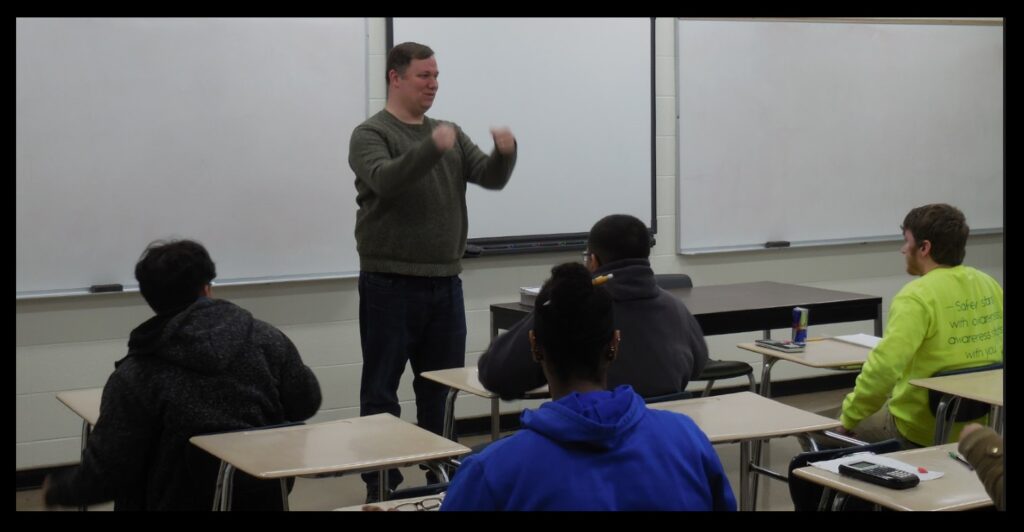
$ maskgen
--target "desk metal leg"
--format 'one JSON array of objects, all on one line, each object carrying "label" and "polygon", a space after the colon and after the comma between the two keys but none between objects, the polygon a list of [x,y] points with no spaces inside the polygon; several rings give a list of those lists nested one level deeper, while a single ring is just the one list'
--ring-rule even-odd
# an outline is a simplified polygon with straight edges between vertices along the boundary
[{"label": "desk metal leg", "polygon": [[222,460],[218,470],[218,474],[215,485],[215,492],[214,494],[212,511],[221,511],[221,501],[225,475],[225,471],[227,466],[226,462]]},{"label": "desk metal leg", "polygon": [[991,405],[990,412],[990,424],[995,431],[1001,435],[1003,434],[1005,422],[1003,415],[1003,407],[996,405]]},{"label": "desk metal leg", "polygon": [[443,425],[443,437],[457,442],[457,438],[454,433],[454,407],[458,392],[457,388],[449,388],[446,398]]},{"label": "desk metal leg", "polygon": [[[84,464],[85,456],[85,452],[87,441],[91,431],[89,423],[83,419],[82,429],[80,449],[80,464]],[[79,506],[79,510],[84,512],[88,510],[88,506],[83,504],[84,505]]]},{"label": "desk metal leg", "polygon": [[230,511],[231,507],[233,492],[233,480],[235,469],[230,463],[226,463],[224,469],[223,489],[221,491],[221,511]]},{"label": "desk metal leg", "polygon": [[500,429],[500,414],[499,403],[500,399],[497,397],[491,398],[491,438],[492,442],[498,440]]},{"label": "desk metal leg", "polygon": [[821,512],[829,511],[831,509],[829,504],[832,497],[832,492],[831,488],[827,487],[823,487],[821,498],[820,498],[818,507],[818,511]]},{"label": "desk metal leg", "polygon": [[933,441],[933,445],[940,445],[946,443],[952,423],[946,421],[954,419],[958,405],[958,398],[950,394],[945,394],[940,399],[935,411],[935,429]]},{"label": "desk metal leg", "polygon": [[874,335],[877,337],[882,337],[883,332],[882,321],[882,307],[881,303],[878,303],[876,317],[874,321]]},{"label": "desk metal leg", "polygon": [[[780,359],[763,354],[762,373],[760,387],[760,395],[770,399],[771,393],[771,381],[770,376],[771,370],[774,365]],[[753,464],[760,467],[761,463],[762,447],[762,440],[757,440],[752,443],[753,451]],[[751,508],[756,507],[756,502],[758,491],[759,475],[754,475],[752,479]],[[765,336],[767,339],[771,331],[765,330]]]},{"label": "desk metal leg", "polygon": [[386,493],[387,495],[387,485],[388,469],[383,469],[378,472],[378,500],[383,501],[387,500]]},{"label": "desk metal leg", "polygon": [[739,511],[748,511],[747,504],[749,500],[750,484],[750,451],[749,442],[745,440],[740,442],[740,492]]},{"label": "desk metal leg", "polygon": [[762,373],[760,385],[760,395],[767,398],[771,398],[771,383],[770,376],[771,370],[774,365],[780,359],[767,355],[763,355],[762,369]]},{"label": "desk metal leg", "polygon": [[282,507],[283,511],[290,511],[288,495],[287,484],[287,478],[280,478],[280,484],[282,500]]}]

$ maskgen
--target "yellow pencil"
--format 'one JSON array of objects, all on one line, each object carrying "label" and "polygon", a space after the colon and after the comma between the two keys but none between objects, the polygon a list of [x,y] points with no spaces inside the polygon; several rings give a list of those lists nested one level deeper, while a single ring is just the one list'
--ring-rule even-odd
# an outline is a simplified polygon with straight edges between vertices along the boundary
[{"label": "yellow pencil", "polygon": [[614,275],[610,273],[609,274],[596,277],[592,280],[593,286],[599,286],[605,283],[614,277]]}]

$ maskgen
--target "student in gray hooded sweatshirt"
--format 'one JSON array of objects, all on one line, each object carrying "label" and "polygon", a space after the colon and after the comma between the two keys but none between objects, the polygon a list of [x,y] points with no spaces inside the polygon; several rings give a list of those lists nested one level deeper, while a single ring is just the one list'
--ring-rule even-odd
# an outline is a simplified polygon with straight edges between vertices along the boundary
[{"label": "student in gray hooded sweatshirt", "polygon": [[[638,394],[645,398],[680,392],[685,388],[692,376],[700,374],[708,359],[708,350],[701,328],[682,301],[657,286],[648,258],[650,253],[650,237],[644,223],[631,215],[617,214],[604,217],[592,227],[588,239],[585,266],[595,275],[614,274],[605,285],[613,299],[616,325],[621,332],[620,354],[608,370],[608,387],[612,389],[623,384],[630,384]],[[533,311],[507,332],[495,338],[478,362],[480,382],[488,389],[506,398],[513,398],[546,383],[543,370],[532,360],[528,332],[535,327]]]}]

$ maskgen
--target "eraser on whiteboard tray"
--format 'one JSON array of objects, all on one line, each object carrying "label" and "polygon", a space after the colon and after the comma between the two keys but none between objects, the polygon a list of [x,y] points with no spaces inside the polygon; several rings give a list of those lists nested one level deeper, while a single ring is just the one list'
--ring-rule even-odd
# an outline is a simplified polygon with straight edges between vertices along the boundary
[{"label": "eraser on whiteboard tray", "polygon": [[93,285],[89,287],[89,293],[100,293],[123,292],[124,289],[122,284],[101,284],[99,285]]}]

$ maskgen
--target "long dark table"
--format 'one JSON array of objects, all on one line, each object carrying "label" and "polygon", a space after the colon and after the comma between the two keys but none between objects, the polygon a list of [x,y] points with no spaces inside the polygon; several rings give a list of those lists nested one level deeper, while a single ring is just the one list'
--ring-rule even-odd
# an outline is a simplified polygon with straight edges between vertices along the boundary
[{"label": "long dark table", "polygon": [[[882,336],[882,297],[876,296],[767,281],[759,282],[702,286],[668,291],[682,300],[700,324],[705,336],[762,330],[768,338],[772,329],[787,328],[792,326],[792,308],[798,306],[808,308],[809,325],[815,325],[866,320],[874,320],[874,335]],[[491,304],[491,338],[497,336],[499,330],[507,330],[530,312],[533,308],[514,302]]]}]

